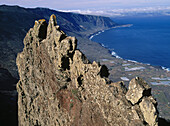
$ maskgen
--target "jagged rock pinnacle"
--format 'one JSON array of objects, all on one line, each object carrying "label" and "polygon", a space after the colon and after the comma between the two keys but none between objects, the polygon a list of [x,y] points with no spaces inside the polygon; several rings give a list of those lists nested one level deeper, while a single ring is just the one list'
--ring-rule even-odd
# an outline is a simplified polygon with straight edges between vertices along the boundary
[{"label": "jagged rock pinnacle", "polygon": [[36,36],[41,40],[45,39],[46,38],[47,30],[47,24],[45,20],[46,19],[40,19],[42,20],[35,21],[35,24],[33,28]]},{"label": "jagged rock pinnacle", "polygon": [[[107,78],[109,74],[107,67],[95,62],[90,63],[83,53],[77,49],[77,41],[75,37],[68,36],[58,27],[55,15],[51,15],[48,26],[44,19],[36,21],[34,27],[29,30],[24,40],[24,48],[22,52],[17,55],[17,63],[20,79],[17,85],[18,95],[18,111],[19,125],[22,126],[36,125],[47,126],[47,125],[54,126],[68,126],[72,125],[83,126],[102,126],[106,125],[133,126],[142,126],[144,125],[157,126],[157,115],[156,102],[153,98],[150,93],[143,93],[150,91],[150,87],[142,79],[138,78],[131,81],[128,92],[127,90],[122,82],[113,83]],[[132,92],[135,96],[140,89],[140,92],[137,98],[132,96]],[[139,89],[135,88],[136,85]],[[147,104],[149,107],[147,110]]]}]

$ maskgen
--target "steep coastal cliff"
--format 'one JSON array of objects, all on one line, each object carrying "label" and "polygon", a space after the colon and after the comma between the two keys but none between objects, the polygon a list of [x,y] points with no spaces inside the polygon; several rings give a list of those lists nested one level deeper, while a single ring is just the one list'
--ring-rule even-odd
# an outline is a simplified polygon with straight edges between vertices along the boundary
[{"label": "steep coastal cliff", "polygon": [[[18,52],[21,52],[23,47],[23,40],[25,35],[29,29],[29,28],[33,26],[35,20],[42,19],[46,19],[47,21],[50,17],[50,15],[55,14],[58,20],[58,24],[59,24],[61,29],[65,31],[67,34],[78,37],[84,38],[88,36],[92,33],[112,27],[116,25],[116,23],[111,20],[111,19],[107,17],[97,16],[85,15],[70,13],[66,13],[53,10],[46,8],[25,8],[17,6],[12,6],[0,5],[0,28],[1,26],[0,33],[0,66],[8,70],[15,78],[18,78],[18,73],[15,60]],[[82,40],[80,44],[79,42],[79,47],[82,49],[87,50],[88,47],[86,43],[83,43]],[[95,46],[91,44],[92,48],[96,47]],[[98,48],[100,48],[98,44]],[[91,55],[93,54],[88,54]]]},{"label": "steep coastal cliff", "polygon": [[155,100],[151,95],[151,89],[147,83],[140,78],[136,77],[130,81],[128,91],[122,82],[113,83],[107,78],[109,74],[107,67],[95,62],[91,63],[80,50],[77,49],[77,41],[75,37],[67,36],[60,28],[57,24],[56,17],[51,15],[48,25],[44,19],[36,21],[34,27],[29,30],[24,40],[24,48],[22,52],[17,55],[17,63],[20,79],[17,85],[18,95],[18,112],[19,124],[20,126],[35,125],[64,125],[73,125],[102,126],[106,125],[135,126],[143,125],[158,126],[158,114],[156,106],[157,104]]}]

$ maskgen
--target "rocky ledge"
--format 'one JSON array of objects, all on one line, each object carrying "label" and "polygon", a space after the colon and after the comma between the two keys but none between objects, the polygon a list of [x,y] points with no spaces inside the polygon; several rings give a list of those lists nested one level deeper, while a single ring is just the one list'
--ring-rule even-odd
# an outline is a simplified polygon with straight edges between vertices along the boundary
[{"label": "rocky ledge", "polygon": [[96,62],[90,63],[89,61],[81,51],[76,49],[77,45],[77,41],[75,37],[68,36],[58,27],[55,15],[51,15],[48,25],[44,19],[36,21],[34,27],[29,30],[24,40],[24,47],[23,52],[19,53],[17,57],[17,63],[20,79],[17,85],[18,95],[18,118],[20,126],[38,125],[45,126],[49,125],[52,126],[56,125],[63,126],[69,125],[90,126],[107,126],[111,125],[118,126],[141,126],[145,125],[156,126],[158,125],[158,120],[157,103],[151,95],[151,89],[145,81],[137,77],[131,80],[129,86],[128,91],[122,82],[113,83],[108,79],[109,73],[107,67]]}]

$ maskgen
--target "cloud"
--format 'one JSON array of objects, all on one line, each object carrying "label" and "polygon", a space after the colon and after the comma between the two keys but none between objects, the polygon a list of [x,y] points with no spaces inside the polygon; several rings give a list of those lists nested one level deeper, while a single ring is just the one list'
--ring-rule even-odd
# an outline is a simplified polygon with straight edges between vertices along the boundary
[{"label": "cloud", "polygon": [[120,16],[124,15],[128,13],[162,13],[167,15],[168,14],[165,12],[170,12],[170,6],[166,7],[162,7],[158,6],[159,7],[146,7],[138,8],[122,9],[106,9],[100,10],[96,9],[80,10],[81,9],[73,10],[60,10],[58,11],[66,12],[70,12],[83,14],[96,15],[112,16]]},{"label": "cloud", "polygon": [[170,6],[170,0],[47,0],[49,1],[45,0],[0,0],[0,4],[21,5],[19,6],[30,7],[45,7],[55,9],[85,9],[90,8],[88,9],[97,8],[124,8],[133,7],[150,6],[167,5],[169,4]]}]

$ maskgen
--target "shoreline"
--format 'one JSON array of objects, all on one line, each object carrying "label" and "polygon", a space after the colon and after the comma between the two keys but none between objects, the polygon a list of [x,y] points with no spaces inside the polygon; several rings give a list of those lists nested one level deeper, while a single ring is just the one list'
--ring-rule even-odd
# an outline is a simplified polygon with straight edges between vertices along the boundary
[{"label": "shoreline", "polygon": [[[138,61],[133,60],[129,59],[125,59],[119,56],[114,50],[115,49],[109,49],[109,47],[105,46],[103,43],[97,42],[98,43],[103,47],[107,49],[108,49],[109,52],[113,57],[127,61],[135,63],[139,63],[142,64],[152,66],[156,68],[157,66],[157,68],[160,67],[159,69],[161,69],[167,72],[170,72],[170,68],[162,66],[157,65],[153,65],[149,63],[138,62]],[[89,35],[88,38],[88,39],[92,41],[92,38],[98,35],[99,35],[104,32],[111,29],[118,28],[131,27],[134,25],[132,24],[125,24],[127,25],[122,25],[114,26],[110,28],[103,30],[98,31]]]},{"label": "shoreline", "polygon": [[117,28],[130,27],[134,25],[132,24],[127,24],[123,25],[120,25],[114,26],[110,28],[108,28],[104,30],[100,30],[94,33],[91,33],[88,37],[90,40],[94,37],[106,31],[112,29]]}]

